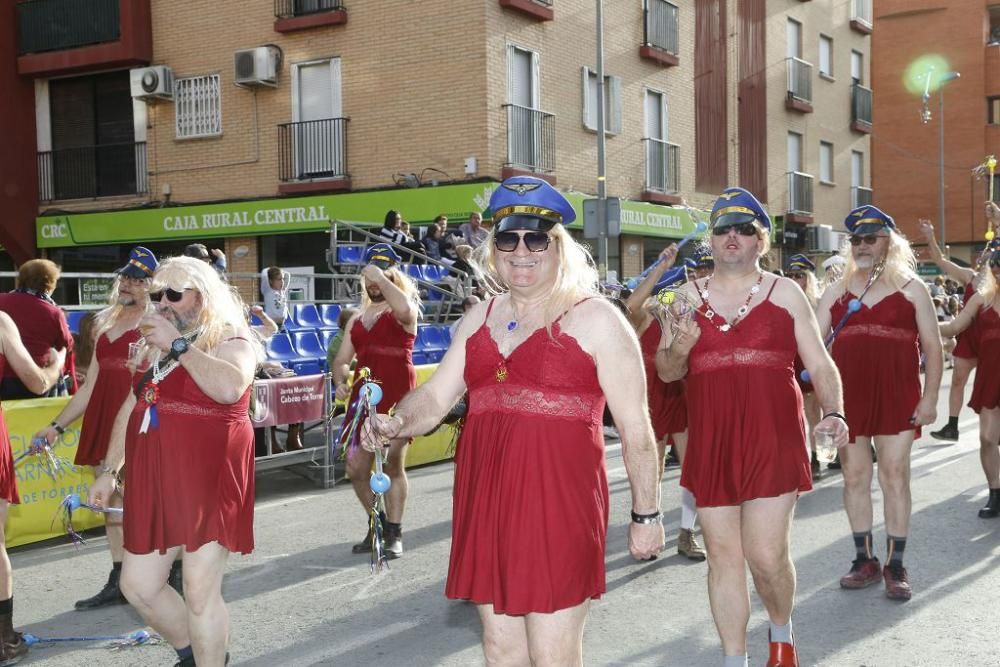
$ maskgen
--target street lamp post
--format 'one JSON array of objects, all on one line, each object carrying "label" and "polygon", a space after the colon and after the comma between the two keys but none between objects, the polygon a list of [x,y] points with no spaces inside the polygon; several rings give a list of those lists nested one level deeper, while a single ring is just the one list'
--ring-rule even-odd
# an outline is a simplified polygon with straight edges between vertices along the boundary
[{"label": "street lamp post", "polygon": [[[944,92],[943,87],[945,83],[959,78],[961,73],[954,71],[942,73],[937,82],[939,97],[939,222],[941,237],[940,244],[943,252],[947,252],[946,239],[945,187],[944,156]],[[930,114],[927,108],[931,78],[933,71],[932,67],[927,74],[927,83],[924,94],[924,107],[921,118],[925,124],[930,120]]]}]

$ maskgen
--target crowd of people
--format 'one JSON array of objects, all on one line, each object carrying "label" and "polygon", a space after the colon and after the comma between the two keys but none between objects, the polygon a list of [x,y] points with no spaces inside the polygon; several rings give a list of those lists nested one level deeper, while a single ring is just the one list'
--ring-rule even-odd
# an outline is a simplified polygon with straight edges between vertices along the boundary
[{"label": "crowd of people", "polygon": [[[712,206],[707,242],[683,262],[676,244],[663,249],[656,264],[623,299],[610,298],[587,251],[565,230],[576,214],[564,196],[540,179],[523,176],[501,182],[490,199],[491,225],[477,212],[453,235],[441,215],[418,242],[393,210],[361,262],[361,306],[341,311],[340,331],[327,350],[333,385],[351,420],[360,385],[351,381],[352,369],[366,367],[384,389],[379,411],[361,431],[365,441],[348,452],[347,472],[365,516],[374,505],[368,478],[376,452],[385,454],[390,486],[383,513],[351,551],[401,558],[407,494],[406,455],[412,439],[461,416],[454,485],[453,532],[445,595],[475,604],[487,663],[580,665],[590,601],[605,594],[605,551],[610,508],[603,431],[607,413],[620,439],[631,492],[630,553],[638,560],[654,559],[665,547],[660,488],[671,449],[681,466],[681,517],[676,550],[691,560],[707,560],[708,600],[719,635],[725,667],[748,665],[749,573],[769,617],[767,667],[798,666],[793,617],[796,576],[790,553],[796,499],[812,488],[819,442],[837,447],[844,478],[844,508],[856,550],[840,587],[857,590],[882,581],[889,599],[908,600],[913,594],[904,557],[910,530],[910,451],[922,428],[934,424],[947,340],[958,335],[948,424],[931,436],[955,441],[965,382],[978,365],[970,405],[979,415],[981,458],[990,496],[979,517],[1000,517],[1000,299],[1000,250],[989,247],[971,269],[944,258],[929,222],[922,225],[931,256],[946,276],[928,286],[916,275],[913,251],[891,216],[871,204],[849,212],[844,223],[851,242],[820,280],[810,257],[791,255],[779,272],[768,266],[772,223],[763,205],[744,188],[727,188]],[[225,278],[225,254],[194,243],[183,256],[158,261],[150,250],[136,246],[116,275],[109,305],[92,320],[79,390],[36,436],[53,444],[72,422],[84,418],[75,464],[94,467],[91,503],[125,511],[106,515],[112,570],[98,594],[75,603],[80,610],[127,602],[177,651],[177,665],[222,666],[229,661],[229,621],[221,588],[227,557],[253,550],[254,434],[248,414],[252,381],[262,362],[261,339],[280,330],[288,318],[289,273],[275,266],[262,270],[258,326],[251,326],[246,305]],[[45,259],[23,264],[15,293],[0,296],[0,346],[5,388],[44,395],[74,373],[74,343],[49,297],[59,270]],[[418,254],[459,265],[478,277],[486,298],[468,297],[443,360],[430,378],[417,388],[412,354],[421,307],[417,286],[400,266]],[[20,659],[28,649],[13,627],[10,565],[0,535],[0,665]],[[0,436],[0,521],[18,497],[6,430]],[[873,534],[872,485],[876,472],[884,504],[885,550],[881,560]],[[34,315],[42,312],[59,335],[22,342]],[[953,318],[942,318],[935,300],[960,287],[964,306]],[[290,429],[286,449],[300,448],[301,426]],[[987,206],[992,225],[1000,222],[1000,208]]]}]

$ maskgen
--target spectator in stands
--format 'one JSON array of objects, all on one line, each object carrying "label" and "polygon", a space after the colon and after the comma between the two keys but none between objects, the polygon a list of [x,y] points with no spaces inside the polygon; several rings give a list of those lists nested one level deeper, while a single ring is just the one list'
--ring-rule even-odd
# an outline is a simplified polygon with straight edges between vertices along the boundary
[{"label": "spectator in stands", "polygon": [[944,278],[938,274],[929,286],[929,290],[932,297],[941,297],[945,295]]},{"label": "spectator in stands", "polygon": [[183,255],[204,261],[208,263],[218,272],[221,277],[225,278],[227,267],[227,259],[225,254],[221,249],[215,248],[209,251],[205,245],[201,243],[188,244],[184,250]]},{"label": "spectator in stands", "polygon": [[[63,372],[64,380],[51,387],[44,395],[49,396],[76,392],[78,386],[76,378],[74,344],[64,311],[55,304],[51,297],[61,273],[60,267],[48,259],[33,259],[21,265],[16,281],[16,289],[6,294],[0,294],[0,311],[7,312],[20,332],[21,340],[36,364],[42,365],[48,351],[53,348],[67,350]],[[39,397],[23,384],[12,368],[4,368],[0,385],[0,396],[5,400]]]},{"label": "spectator in stands", "polygon": [[263,310],[274,323],[278,325],[278,330],[281,330],[288,315],[288,305],[290,281],[290,274],[275,265],[263,269],[260,281],[260,290],[263,301]]},{"label": "spectator in stands", "polygon": [[470,295],[465,297],[462,302],[463,314],[450,325],[450,338],[454,338],[457,330],[465,315],[477,304],[481,302],[481,299],[475,295]]},{"label": "spectator in stands", "polygon": [[[435,223],[427,229],[427,233],[422,242],[424,247],[424,253],[433,259],[449,265],[455,261],[444,256],[444,248],[446,243],[450,245],[451,241],[445,239],[443,231],[439,225]],[[454,248],[451,246],[451,252],[454,253]]]},{"label": "spectator in stands", "polygon": [[[395,210],[389,210],[385,215],[383,226],[379,231],[379,236],[391,243],[422,254],[424,250],[423,245],[406,234],[402,229],[403,219],[400,213]],[[403,262],[423,263],[422,259],[413,257],[411,254],[399,251]]]},{"label": "spectator in stands", "polygon": [[360,310],[355,307],[344,307],[339,314],[337,324],[338,330],[334,337],[332,337],[328,345],[327,352],[327,356],[328,368],[332,369],[337,354],[343,341],[345,332],[348,324],[353,317],[359,314]]},{"label": "spectator in stands", "polygon": [[442,234],[441,253],[443,259],[453,262],[458,259],[455,249],[457,245],[461,243],[461,233],[456,230],[449,230],[448,225],[448,218],[444,215],[438,215],[434,221],[441,229]]},{"label": "spectator in stands", "polygon": [[482,244],[488,236],[489,230],[483,226],[481,213],[474,211],[470,215],[467,223],[462,224],[459,228],[465,244],[474,248]]}]

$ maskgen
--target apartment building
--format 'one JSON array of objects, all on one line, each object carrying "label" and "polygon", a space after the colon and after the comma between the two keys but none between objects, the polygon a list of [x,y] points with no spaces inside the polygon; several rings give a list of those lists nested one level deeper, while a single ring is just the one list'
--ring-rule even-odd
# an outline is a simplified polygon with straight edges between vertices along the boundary
[{"label": "apartment building", "polygon": [[[591,0],[488,0],[358,3],[342,0],[283,0],[198,4],[141,0],[26,0],[0,8],[0,85],[13,94],[0,101],[1,147],[8,159],[0,167],[6,216],[0,240],[16,262],[43,251],[69,270],[101,270],[118,263],[131,244],[145,243],[161,254],[175,253],[194,239],[225,249],[236,272],[277,262],[324,271],[330,219],[376,223],[392,208],[417,227],[444,213],[455,223],[484,208],[497,181],[511,174],[530,173],[547,179],[567,194],[579,213],[574,233],[582,236],[583,201],[597,192],[597,97],[595,3]],[[872,91],[867,86],[870,1],[624,0],[604,5],[604,40],[607,194],[621,199],[622,236],[610,244],[609,268],[634,276],[670,241],[694,229],[693,215],[676,204],[707,208],[721,188],[737,183],[756,191],[776,219],[778,249],[828,251],[830,234],[806,233],[809,226],[837,225],[854,202],[866,200]]]},{"label": "apartment building", "polygon": [[[982,247],[986,225],[983,203],[991,196],[987,175],[973,172],[989,155],[1000,156],[1000,4],[994,0],[956,0],[914,3],[904,0],[879,0],[875,16],[876,34],[873,57],[878,66],[872,170],[877,203],[891,213],[909,237],[922,242],[916,220],[925,217],[935,222],[939,243],[949,244],[953,260],[971,263]],[[1000,187],[994,183],[993,198],[1000,199]]]}]

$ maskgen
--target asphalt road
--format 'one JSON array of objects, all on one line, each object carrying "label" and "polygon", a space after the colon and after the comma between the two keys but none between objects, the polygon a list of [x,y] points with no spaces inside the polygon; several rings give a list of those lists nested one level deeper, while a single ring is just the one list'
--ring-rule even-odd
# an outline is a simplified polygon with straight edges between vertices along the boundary
[{"label": "asphalt road", "polygon": [[[444,463],[411,471],[409,507],[404,525],[405,554],[386,574],[371,576],[366,557],[352,555],[349,548],[366,530],[361,510],[346,483],[323,491],[293,472],[281,470],[258,473],[255,553],[230,558],[224,589],[232,620],[231,648],[234,665],[481,665],[478,621],[471,605],[446,600],[443,594],[450,540],[452,464]],[[859,591],[842,591],[836,581],[849,568],[854,550],[841,504],[841,475],[828,472],[798,504],[792,546],[799,578],[794,622],[802,665],[885,667],[1000,665],[999,610],[996,593],[1000,588],[1000,520],[981,520],[975,516],[987,493],[979,464],[975,414],[963,411],[961,442],[943,447],[925,435],[915,446],[913,457],[913,522],[905,559],[916,594],[903,604],[886,600],[881,586]],[[705,564],[688,562],[674,553],[679,510],[677,469],[669,470],[662,481],[670,551],[654,563],[633,562],[625,547],[630,493],[618,446],[609,443],[608,462],[612,507],[607,558],[607,595],[593,604],[584,642],[588,665],[651,665],[714,666],[721,663],[721,652],[708,607]],[[41,637],[120,634],[143,628],[142,620],[127,605],[87,612],[73,612],[73,601],[93,594],[105,580],[110,565],[104,538],[98,531],[79,549],[62,540],[15,550],[15,626]],[[61,666],[173,665],[175,655],[165,644],[112,651],[102,642],[37,645],[22,664]],[[751,665],[763,665],[767,657],[767,618],[755,596],[749,636]],[[880,502],[876,493],[875,544],[885,554]],[[943,387],[939,414],[944,415],[947,387]]]}]

